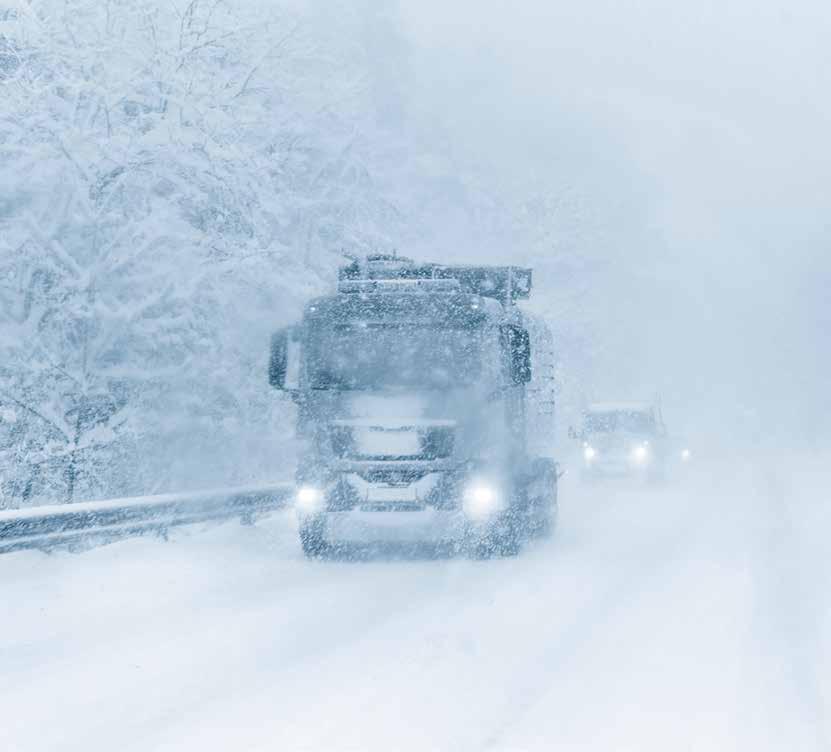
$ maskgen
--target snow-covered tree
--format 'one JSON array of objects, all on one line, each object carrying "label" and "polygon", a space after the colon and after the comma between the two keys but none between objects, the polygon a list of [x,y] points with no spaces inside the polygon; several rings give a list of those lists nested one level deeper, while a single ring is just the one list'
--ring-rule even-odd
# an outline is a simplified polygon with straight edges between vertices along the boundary
[{"label": "snow-covered tree", "polygon": [[7,503],[36,497],[73,499],[163,485],[184,475],[172,468],[205,460],[204,451],[228,458],[229,424],[243,427],[233,440],[270,430],[262,375],[265,335],[315,286],[337,247],[364,250],[389,241],[396,213],[375,188],[368,166],[367,87],[359,37],[360,20],[345,7],[337,29],[314,15],[258,3],[136,1],[55,3],[20,2],[0,15],[0,84],[5,105],[0,116],[0,165],[4,185],[0,204],[0,405],[13,420],[2,428],[3,488]]},{"label": "snow-covered tree", "polygon": [[291,463],[291,408],[268,391],[265,378],[268,333],[297,316],[302,301],[323,289],[344,250],[352,254],[397,249],[422,258],[534,263],[556,283],[560,345],[589,339],[580,322],[581,293],[568,287],[563,269],[583,278],[596,257],[580,255],[582,195],[559,192],[553,183],[533,185],[504,176],[477,153],[459,149],[461,135],[423,106],[396,11],[380,0],[316,2],[248,0],[2,0],[0,7],[0,383],[0,504],[20,504],[235,482],[275,475]]}]

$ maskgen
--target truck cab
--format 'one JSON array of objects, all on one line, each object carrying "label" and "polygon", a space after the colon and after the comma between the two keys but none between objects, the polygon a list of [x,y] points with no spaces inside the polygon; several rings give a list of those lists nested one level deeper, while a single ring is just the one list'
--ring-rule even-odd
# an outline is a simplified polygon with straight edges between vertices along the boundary
[{"label": "truck cab", "polygon": [[516,553],[524,539],[549,529],[556,511],[557,469],[553,459],[529,457],[526,436],[526,387],[532,378],[531,338],[517,300],[530,294],[531,270],[514,267],[466,267],[416,263],[399,257],[374,256],[341,268],[337,293],[309,302],[299,325],[276,333],[272,339],[269,379],[273,387],[290,392],[297,405],[297,433],[303,444],[297,475],[297,510],[301,543],[307,556],[319,556],[353,547],[425,544],[486,555]]}]

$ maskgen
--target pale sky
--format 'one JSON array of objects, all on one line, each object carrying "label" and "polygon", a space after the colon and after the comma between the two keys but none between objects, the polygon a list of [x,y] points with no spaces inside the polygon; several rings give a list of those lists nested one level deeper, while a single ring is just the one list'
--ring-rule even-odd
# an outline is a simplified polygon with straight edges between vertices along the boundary
[{"label": "pale sky", "polygon": [[400,4],[410,42],[414,110],[460,152],[518,186],[543,179],[556,192],[578,184],[619,239],[612,251],[623,262],[620,281],[604,293],[611,366],[631,385],[652,381],[681,399],[746,401],[770,413],[772,420],[810,420],[827,409],[826,384],[829,363],[829,296],[818,280],[831,280],[831,152],[827,143],[831,127],[831,53],[831,4],[771,2],[618,2],[595,0],[580,3],[404,0]]}]

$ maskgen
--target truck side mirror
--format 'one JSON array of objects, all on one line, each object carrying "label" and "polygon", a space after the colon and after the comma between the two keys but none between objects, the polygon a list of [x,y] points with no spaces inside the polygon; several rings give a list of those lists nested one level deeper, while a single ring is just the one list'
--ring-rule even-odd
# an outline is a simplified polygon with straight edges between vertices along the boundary
[{"label": "truck side mirror", "polygon": [[299,343],[296,338],[296,331],[293,326],[276,331],[271,338],[271,342],[268,375],[270,385],[278,390],[293,391],[297,389],[299,385],[300,355]]},{"label": "truck side mirror", "polygon": [[510,325],[505,328],[505,335],[507,339],[510,359],[510,368],[511,382],[517,385],[528,383],[531,379],[531,357],[530,338],[527,330],[517,326]]}]

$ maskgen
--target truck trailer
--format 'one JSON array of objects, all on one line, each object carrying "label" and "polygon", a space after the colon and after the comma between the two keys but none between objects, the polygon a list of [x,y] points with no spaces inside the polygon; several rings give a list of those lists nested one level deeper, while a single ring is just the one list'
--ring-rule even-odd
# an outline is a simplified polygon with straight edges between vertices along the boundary
[{"label": "truck trailer", "polygon": [[309,302],[299,324],[277,331],[272,338],[268,380],[274,388],[290,393],[297,406],[297,435],[302,443],[297,471],[296,505],[302,549],[308,557],[320,557],[361,547],[428,546],[481,557],[516,554],[527,539],[548,533],[556,521],[558,468],[552,457],[539,453],[541,420],[532,420],[529,411],[550,408],[550,400],[527,399],[531,382],[548,383],[549,374],[534,373],[532,339],[551,342],[545,327],[525,313],[517,303],[531,294],[532,270],[513,266],[458,266],[417,262],[397,256],[375,255],[340,268],[337,292]]}]

